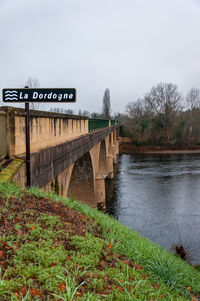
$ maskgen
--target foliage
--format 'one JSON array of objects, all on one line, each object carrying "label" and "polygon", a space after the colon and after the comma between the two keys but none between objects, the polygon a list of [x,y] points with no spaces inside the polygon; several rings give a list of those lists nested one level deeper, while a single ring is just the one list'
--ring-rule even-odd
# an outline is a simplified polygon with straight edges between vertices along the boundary
[{"label": "foliage", "polygon": [[186,107],[184,108],[183,96],[178,90],[176,85],[169,83],[160,83],[151,88],[149,92],[145,94],[143,99],[139,99],[134,102],[130,102],[126,107],[126,111],[128,115],[128,118],[124,119],[123,126],[124,127],[123,134],[126,136],[133,138],[133,142],[137,145],[176,145],[183,146],[198,145],[200,141],[199,135],[200,131],[200,125],[199,121],[200,115],[200,93],[198,89],[192,88],[188,93],[186,97]]}]

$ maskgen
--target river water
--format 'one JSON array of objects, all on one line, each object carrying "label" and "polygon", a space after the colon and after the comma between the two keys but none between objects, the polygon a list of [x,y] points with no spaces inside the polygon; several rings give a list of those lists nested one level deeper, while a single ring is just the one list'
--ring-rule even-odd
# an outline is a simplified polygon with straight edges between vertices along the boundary
[{"label": "river water", "polygon": [[150,155],[146,154],[128,155],[123,154],[119,158],[118,167],[118,171],[115,178],[107,184],[107,205],[108,213],[113,215],[117,220],[132,229],[149,239],[170,250],[174,244],[182,243],[188,252],[191,263],[200,264],[200,154],[154,154]]}]

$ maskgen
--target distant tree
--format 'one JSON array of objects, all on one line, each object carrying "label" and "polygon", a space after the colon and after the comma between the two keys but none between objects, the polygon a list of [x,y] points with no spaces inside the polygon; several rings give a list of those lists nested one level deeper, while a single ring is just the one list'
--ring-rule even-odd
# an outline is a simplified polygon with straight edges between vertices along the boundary
[{"label": "distant tree", "polygon": [[89,117],[90,117],[90,112],[86,110],[85,109],[82,113],[82,116]]},{"label": "distant tree", "polygon": [[183,98],[176,85],[169,83],[160,83],[151,88],[149,92],[145,94],[143,99],[139,99],[134,102],[129,102],[126,107],[126,111],[128,115],[128,117],[123,123],[136,144],[163,145],[163,144],[176,143],[177,139],[181,140],[184,134],[185,130],[185,124],[181,118],[178,118],[182,110],[182,104]]},{"label": "distant tree", "polygon": [[183,99],[181,93],[180,94],[176,85],[171,83],[160,83],[151,88],[150,92],[145,94],[144,100],[145,102],[145,108],[146,112],[151,119],[151,123],[148,124],[148,129],[150,124],[151,128],[151,140],[155,143],[162,144],[169,143],[174,135],[174,130],[173,125],[175,118],[182,109],[182,103]]},{"label": "distant tree", "polygon": [[66,114],[73,115],[74,113],[74,111],[70,109],[66,109],[68,110],[58,107],[53,107],[55,108],[51,108],[50,111],[53,112],[64,114]]},{"label": "distant tree", "polygon": [[90,116],[90,112],[86,110],[85,110],[82,112],[79,108],[78,115],[88,117]]},{"label": "distant tree", "polygon": [[110,117],[111,112],[110,97],[110,93],[109,89],[106,89],[104,95],[103,99],[102,114],[104,118],[109,119]]},{"label": "distant tree", "polygon": [[191,110],[198,108],[200,108],[200,90],[195,88],[192,88],[188,93],[186,97],[186,99],[187,107]]},{"label": "distant tree", "polygon": [[142,99],[138,99],[137,101],[133,102],[129,102],[125,109],[126,109],[126,111],[129,117],[134,118],[138,118],[142,117],[145,111],[145,109],[144,100]]},{"label": "distant tree", "polygon": [[144,99],[146,107],[146,110],[154,115],[159,114],[166,116],[171,119],[175,116],[177,112],[182,108],[181,103],[183,99],[181,94],[178,91],[178,89],[176,85],[169,83],[160,83],[156,85],[158,86],[153,86],[150,91],[149,93],[146,93]]},{"label": "distant tree", "polygon": [[[37,78],[32,78],[30,76],[26,82],[26,86],[28,86],[30,88],[39,88],[40,86],[39,82]],[[30,109],[35,110],[39,109],[40,105],[40,103],[30,103]]]},{"label": "distant tree", "polygon": [[52,109],[51,107],[50,112],[62,113],[62,111],[58,106],[57,108],[55,107],[53,108]]},{"label": "distant tree", "polygon": [[116,113],[114,113],[113,119],[116,120],[121,121],[125,121],[123,120],[127,119],[128,115],[127,117],[127,114],[122,113],[118,112]]},{"label": "distant tree", "polygon": [[102,113],[92,112],[90,115],[90,117],[96,119],[100,119],[104,118],[103,114]]},{"label": "distant tree", "polygon": [[74,113],[74,111],[70,109],[66,109],[68,110],[64,110],[65,115],[66,114],[73,115]]},{"label": "distant tree", "polygon": [[200,123],[199,125],[200,111],[200,90],[195,88],[190,89],[190,90],[186,96],[186,106],[188,110],[185,113],[185,135],[184,140],[188,142],[187,143],[188,145],[192,144],[199,143]]}]

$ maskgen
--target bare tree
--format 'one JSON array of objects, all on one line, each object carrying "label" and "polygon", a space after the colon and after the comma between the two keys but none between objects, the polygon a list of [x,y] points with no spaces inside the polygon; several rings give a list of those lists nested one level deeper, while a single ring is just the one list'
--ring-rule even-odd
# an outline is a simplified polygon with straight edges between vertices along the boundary
[{"label": "bare tree", "polygon": [[109,119],[110,117],[111,112],[110,97],[110,93],[109,89],[106,89],[104,95],[103,99],[102,114],[104,118]]},{"label": "bare tree", "polygon": [[181,94],[179,93],[176,85],[169,83],[160,83],[156,85],[158,86],[153,86],[149,93],[145,94],[145,98],[146,108],[148,112],[153,114],[154,115],[159,114],[163,114],[164,116],[168,116],[169,119],[174,118],[177,112],[182,108],[181,103],[183,99]]},{"label": "bare tree", "polygon": [[[145,143],[156,145],[169,144],[167,143],[173,142],[179,129],[181,133],[179,136],[181,136],[183,132],[183,127],[180,127],[180,125],[176,119],[179,115],[181,111],[182,107],[182,96],[179,92],[176,85],[169,83],[160,83],[155,86],[153,86],[149,92],[145,94],[143,99],[139,99],[134,102],[130,102],[126,107],[126,111],[128,114],[129,119],[125,120],[126,126],[131,136],[133,136],[135,142],[140,144]],[[180,119],[180,123],[182,122]]]},{"label": "bare tree", "polygon": [[73,110],[69,109],[66,110],[65,108],[64,113],[67,114],[71,115],[75,114]]},{"label": "bare tree", "polygon": [[[29,77],[26,83],[26,87],[27,86],[30,88],[39,88],[40,85],[38,80],[37,78],[33,78]],[[39,109],[40,103],[30,103],[30,109],[35,110]]]},{"label": "bare tree", "polygon": [[144,100],[142,99],[137,99],[137,101],[133,102],[129,102],[126,107],[126,109],[125,107],[127,113],[130,118],[138,118],[142,117],[145,111]]},{"label": "bare tree", "polygon": [[186,97],[186,99],[187,107],[191,110],[198,108],[200,108],[200,90],[195,88],[192,88],[188,93]]},{"label": "bare tree", "polygon": [[199,124],[199,119],[200,99],[200,90],[195,88],[192,88],[188,93],[186,97],[186,104],[188,111],[186,111],[187,116],[186,121],[186,130],[187,128],[186,134],[187,138],[185,140],[187,139],[188,145],[195,143],[195,141],[198,141],[199,137],[199,133],[200,129]]},{"label": "bare tree", "polygon": [[90,115],[91,118],[98,119],[105,117],[101,115],[103,114],[96,112],[92,112]]},{"label": "bare tree", "polygon": [[73,115],[74,113],[74,111],[70,109],[65,109],[58,107],[56,107],[52,108],[51,106],[50,111],[51,112],[52,112],[64,114]]},{"label": "bare tree", "polygon": [[178,91],[178,89],[176,85],[169,83],[159,83],[151,89],[149,93],[145,94],[145,97],[144,97],[146,109],[148,116],[151,116],[152,120],[152,129],[151,131],[152,135],[152,139],[159,140],[159,143],[168,143],[172,138],[174,134],[173,129],[173,123],[175,118],[182,108],[182,100],[183,100],[182,96]]},{"label": "bare tree", "polygon": [[81,112],[81,108],[80,110],[79,108],[78,115],[88,117],[90,116],[90,112],[86,110],[82,111]]}]

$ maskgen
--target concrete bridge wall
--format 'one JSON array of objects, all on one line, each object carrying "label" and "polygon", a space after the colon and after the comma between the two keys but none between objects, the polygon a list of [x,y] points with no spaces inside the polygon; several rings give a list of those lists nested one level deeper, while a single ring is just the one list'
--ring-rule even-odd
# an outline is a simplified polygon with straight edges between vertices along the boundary
[{"label": "concrete bridge wall", "polygon": [[[72,115],[61,114],[57,113],[36,111],[30,110],[30,128],[31,148],[31,152],[35,152],[41,149],[54,145],[65,142],[67,140],[73,139],[82,135],[88,134],[88,118],[80,116]],[[22,109],[13,108],[9,107],[1,107],[0,111],[2,118],[0,118],[0,128],[6,128],[6,134],[4,130],[2,134],[2,138],[0,141],[0,149],[4,147],[4,155],[9,157],[20,156],[25,153],[25,111]],[[7,123],[7,127],[4,126],[5,122]],[[5,137],[9,138],[6,141]],[[6,147],[4,146],[6,143]]]}]

